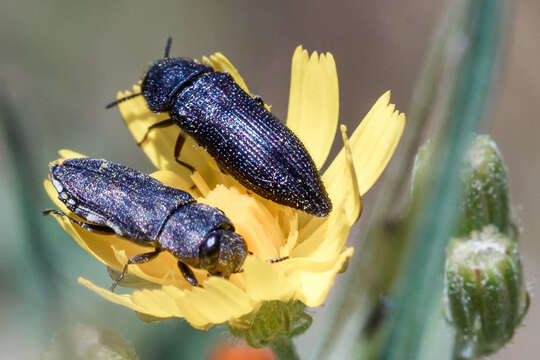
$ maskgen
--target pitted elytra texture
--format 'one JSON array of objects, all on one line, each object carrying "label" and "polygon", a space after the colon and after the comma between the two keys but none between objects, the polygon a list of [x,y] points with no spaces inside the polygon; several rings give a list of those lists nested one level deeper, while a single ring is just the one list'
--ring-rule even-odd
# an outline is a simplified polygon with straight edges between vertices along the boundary
[{"label": "pitted elytra texture", "polygon": [[241,89],[227,73],[210,72],[199,76],[177,94],[169,111],[171,116],[185,132],[191,136],[213,156],[223,169],[245,186],[264,197],[285,205],[300,209],[319,216],[328,215],[331,205],[314,164],[303,145],[295,135],[260,104]]},{"label": "pitted elytra texture", "polygon": [[[184,58],[168,58],[169,41],[165,54],[165,58],[158,61],[147,72],[142,82],[141,94],[135,94],[111,103],[109,107],[135,96],[142,94],[153,112],[168,112],[171,118],[150,129],[176,124],[214,157],[221,169],[236,178],[242,185],[256,193],[275,202],[299,209],[318,216],[326,216],[330,213],[332,206],[315,165],[301,141],[271,113],[265,108],[261,101],[248,95],[227,73],[215,72],[209,67]],[[175,156],[179,154],[180,145],[175,151]],[[178,144],[182,144],[179,137]]]},{"label": "pitted elytra texture", "polygon": [[[124,275],[128,264],[145,262],[155,257],[160,251],[170,251],[178,260],[178,264],[185,278],[193,285],[198,285],[193,273],[185,264],[208,270],[211,274],[227,277],[239,270],[247,254],[246,244],[242,238],[234,232],[234,227],[222,211],[207,205],[197,203],[189,193],[165,185],[149,176],[124,166],[101,159],[75,158],[51,166],[51,181],[59,195],[59,199],[74,213],[90,223],[81,223],[74,219],[69,219],[91,231],[113,233],[142,245],[155,248],[153,252],[132,257],[124,269]],[[63,215],[57,211],[49,211],[45,214],[53,213]]]}]

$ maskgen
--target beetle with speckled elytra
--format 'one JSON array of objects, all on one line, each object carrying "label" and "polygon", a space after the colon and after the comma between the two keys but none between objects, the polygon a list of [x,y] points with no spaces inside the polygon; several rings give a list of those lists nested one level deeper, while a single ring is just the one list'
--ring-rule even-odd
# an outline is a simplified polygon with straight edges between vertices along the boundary
[{"label": "beetle with speckled elytra", "polygon": [[[239,272],[247,254],[246,244],[242,237],[234,232],[234,226],[221,210],[198,202],[188,193],[165,185],[153,178],[136,170],[101,159],[79,158],[72,158],[59,163],[52,163],[50,167],[50,179],[60,199],[69,209],[87,222],[83,222],[70,217],[59,210],[46,210],[42,214],[62,216],[89,231],[122,237],[141,245],[154,248],[153,251],[137,255],[129,259],[125,265],[122,273],[111,286],[111,292],[126,274],[128,265],[145,263],[153,259],[162,251],[168,251],[178,259],[178,266],[186,280],[194,286],[198,286],[197,280],[189,266],[207,270],[210,274],[228,278],[231,274]],[[286,258],[271,259],[272,263]]]},{"label": "beetle with speckled elytra", "polygon": [[175,147],[174,154],[176,161],[194,171],[191,166],[179,160],[179,155],[185,139],[183,133],[188,134],[214,158],[222,171],[231,175],[247,188],[260,195],[281,204],[296,208],[317,216],[326,216],[330,213],[332,206],[314,162],[300,140],[270,112],[265,107],[260,98],[252,97],[243,90],[228,73],[214,71],[211,67],[187,59],[169,57],[170,38],[165,49],[165,57],[155,63],[145,75],[141,87],[141,92],[120,99],[108,105],[107,109],[134,97],[143,95],[151,111],[156,113],[168,112],[171,118],[156,123],[149,127],[141,143],[146,140],[149,131],[177,124],[182,130]]}]

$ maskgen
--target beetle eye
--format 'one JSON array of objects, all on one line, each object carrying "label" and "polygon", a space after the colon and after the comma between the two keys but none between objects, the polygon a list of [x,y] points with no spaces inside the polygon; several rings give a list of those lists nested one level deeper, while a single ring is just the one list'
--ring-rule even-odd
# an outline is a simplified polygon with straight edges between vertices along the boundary
[{"label": "beetle eye", "polygon": [[219,255],[220,245],[220,236],[214,232],[209,234],[209,235],[201,245],[200,248],[200,261],[208,263],[215,259]]}]

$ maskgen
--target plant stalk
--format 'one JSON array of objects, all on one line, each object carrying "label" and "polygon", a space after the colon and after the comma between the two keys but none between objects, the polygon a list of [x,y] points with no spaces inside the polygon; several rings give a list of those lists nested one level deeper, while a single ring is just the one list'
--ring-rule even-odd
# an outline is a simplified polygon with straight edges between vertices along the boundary
[{"label": "plant stalk", "polygon": [[296,348],[291,338],[285,337],[281,337],[272,342],[271,347],[274,353],[279,360],[301,360],[296,350]]}]

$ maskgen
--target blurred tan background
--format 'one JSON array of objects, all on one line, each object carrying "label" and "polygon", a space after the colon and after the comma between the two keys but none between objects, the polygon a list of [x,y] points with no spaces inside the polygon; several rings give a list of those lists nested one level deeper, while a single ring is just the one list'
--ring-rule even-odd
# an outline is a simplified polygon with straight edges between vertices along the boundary
[{"label": "blurred tan background", "polygon": [[[76,283],[76,277],[83,274],[100,283],[108,281],[101,265],[84,252],[49,219],[40,219],[39,210],[51,206],[40,189],[41,181],[47,174],[47,163],[56,158],[57,149],[68,148],[93,156],[103,157],[149,172],[153,168],[126,130],[117,110],[104,111],[104,105],[114,99],[117,91],[128,88],[140,78],[151,62],[161,56],[167,35],[173,36],[172,55],[198,57],[221,51],[237,66],[252,91],[263,96],[278,117],[286,119],[290,61],[293,50],[299,43],[309,50],[330,51],[336,59],[340,83],[341,121],[353,129],[375,100],[387,89],[392,89],[392,101],[403,111],[407,110],[413,87],[444,2],[423,0],[339,1],[208,2],[196,1],[97,1],[89,2],[4,0],[0,6],[0,85],[14,112],[15,137],[0,133],[0,199],[0,226],[2,230],[0,258],[0,348],[17,358],[36,358],[57,328],[50,323],[51,311],[57,327],[64,315],[67,322],[84,322],[113,329],[133,344],[142,359],[158,354],[172,358],[200,358],[206,351],[208,339],[225,338],[223,329],[201,334],[184,324],[164,325],[147,325],[136,320],[131,312],[102,300]],[[514,4],[507,31],[502,70],[484,129],[497,141],[510,169],[512,203],[522,229],[520,247],[524,259],[526,278],[532,288],[532,304],[524,325],[517,333],[512,343],[492,359],[537,359],[539,354],[540,312],[535,294],[535,283],[540,273],[540,180],[540,109],[540,72],[538,68],[540,53],[540,1],[518,0]],[[53,269],[58,278],[54,290],[48,291],[47,277],[33,267],[37,262]],[[44,250],[37,254],[28,249],[42,249],[37,245],[24,243],[31,226],[38,227]],[[13,161],[22,162],[30,175],[23,181],[13,176]],[[36,208],[25,212],[18,201],[21,194],[32,194],[30,203]],[[13,139],[30,154],[21,159],[19,149],[12,151]],[[32,226],[20,214],[30,214],[39,217]],[[310,331],[298,344],[309,347]]]},{"label": "blurred tan background", "polygon": [[538,299],[536,295],[540,270],[540,223],[538,214],[540,214],[540,191],[539,187],[540,165],[540,109],[537,105],[540,95],[540,71],[538,71],[538,60],[540,56],[540,25],[538,21],[540,14],[540,1],[515,1],[513,12],[510,22],[507,43],[504,53],[506,57],[497,92],[491,108],[490,122],[486,128],[499,145],[509,169],[511,185],[511,200],[522,232],[519,244],[524,264],[526,279],[530,285],[531,299],[531,307],[522,327],[515,336],[512,344],[492,358],[498,359],[535,359],[539,357],[540,312]]}]

